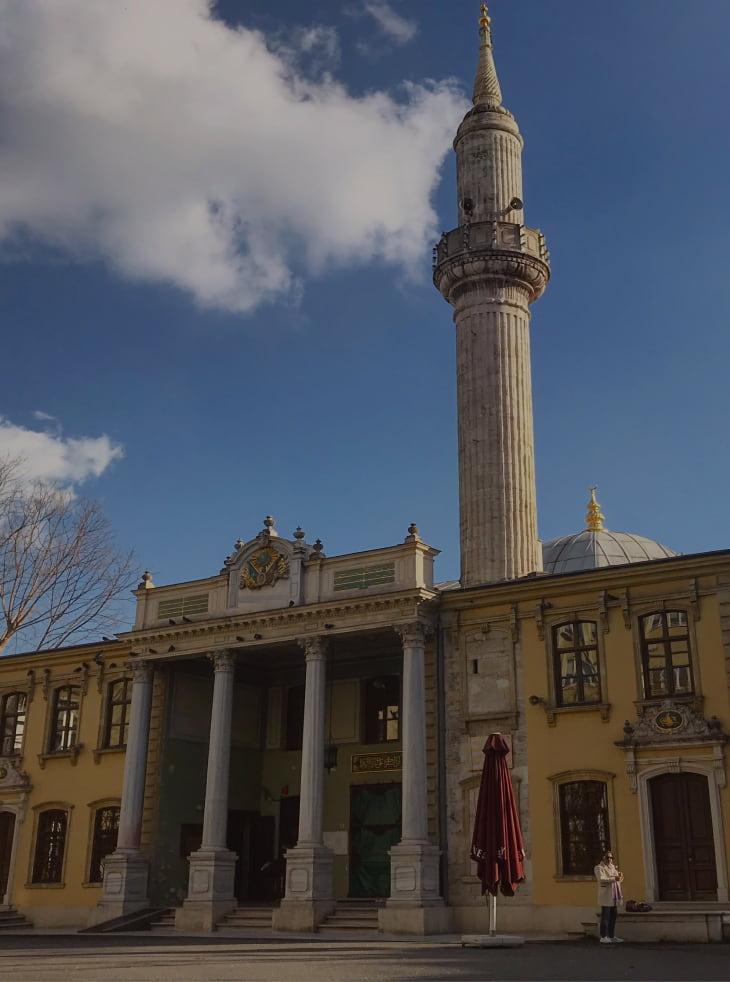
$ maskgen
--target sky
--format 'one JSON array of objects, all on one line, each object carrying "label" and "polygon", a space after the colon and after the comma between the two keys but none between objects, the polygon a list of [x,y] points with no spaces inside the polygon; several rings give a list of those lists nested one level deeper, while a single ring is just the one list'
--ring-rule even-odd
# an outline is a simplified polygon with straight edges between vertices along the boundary
[{"label": "sky", "polygon": [[[304,5],[286,0],[154,0],[0,0],[0,315],[3,324],[0,453],[25,454],[30,472],[100,500],[123,545],[163,584],[216,574],[237,538],[253,538],[270,512],[283,535],[300,526],[331,555],[394,544],[415,520],[424,539],[440,550],[438,580],[458,577],[458,487],[453,326],[450,309],[431,285],[431,247],[441,230],[456,225],[452,137],[467,107],[477,58],[479,4],[470,0],[320,0]],[[726,266],[730,141],[728,122],[730,4],[725,0],[494,0],[490,5],[497,65],[505,100],[524,133],[525,221],[545,232],[552,257],[552,282],[533,310],[532,347],[540,534],[545,540],[583,528],[588,486],[596,484],[609,528],[645,534],[685,553],[728,547],[730,287]]]}]

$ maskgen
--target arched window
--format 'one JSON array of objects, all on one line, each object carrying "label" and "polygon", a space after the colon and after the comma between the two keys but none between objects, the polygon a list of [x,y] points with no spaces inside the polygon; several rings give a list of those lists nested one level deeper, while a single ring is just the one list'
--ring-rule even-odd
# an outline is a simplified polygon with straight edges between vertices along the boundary
[{"label": "arched window", "polygon": [[108,686],[107,695],[106,720],[104,748],[122,748],[126,746],[127,741],[131,703],[131,683],[129,679],[124,678],[113,682]]},{"label": "arched window", "polygon": [[0,703],[0,735],[1,743],[0,754],[5,757],[20,753],[22,748],[26,715],[27,699],[26,693],[18,692],[4,694]]},{"label": "arched window", "polygon": [[53,702],[53,711],[49,750],[50,753],[69,750],[76,746],[78,734],[79,699],[79,686],[64,686],[55,690]]},{"label": "arched window", "polygon": [[592,875],[595,866],[610,844],[608,796],[606,782],[598,780],[577,780],[559,784],[558,788],[560,828],[560,845],[562,860],[562,876]]},{"label": "arched window", "polygon": [[117,804],[97,808],[94,817],[94,823],[89,876],[89,883],[95,883],[102,882],[104,868],[103,864],[106,857],[116,849],[119,822],[120,808]]},{"label": "arched window", "polygon": [[399,740],[400,692],[400,679],[395,674],[368,679],[365,684],[364,713],[364,742],[369,744],[391,742]]},{"label": "arched window", "polygon": [[68,816],[66,810],[56,809],[48,809],[40,813],[38,817],[36,843],[33,866],[32,883],[62,883],[63,863],[68,821]]},{"label": "arched window", "polygon": [[562,706],[601,702],[601,686],[599,662],[597,624],[592,621],[573,620],[553,627],[553,649],[556,701],[557,705]]},{"label": "arched window", "polygon": [[688,619],[685,611],[661,611],[640,617],[641,644],[645,697],[652,698],[676,695],[688,695],[694,693],[694,686],[691,662]]}]

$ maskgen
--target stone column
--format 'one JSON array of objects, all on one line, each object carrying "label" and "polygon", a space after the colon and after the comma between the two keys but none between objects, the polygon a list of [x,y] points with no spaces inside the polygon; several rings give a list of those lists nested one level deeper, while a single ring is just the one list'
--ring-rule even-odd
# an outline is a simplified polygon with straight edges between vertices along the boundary
[{"label": "stone column", "polygon": [[399,844],[391,848],[391,894],[386,906],[379,911],[380,928],[389,933],[428,934],[447,930],[448,914],[439,893],[439,851],[428,838],[425,691],[425,644],[428,625],[418,621],[396,628],[403,645],[403,676],[401,718],[402,756],[402,837]]},{"label": "stone column", "polygon": [[218,920],[237,905],[234,890],[234,874],[237,855],[227,849],[227,830],[231,729],[234,686],[235,658],[231,652],[223,651],[209,654],[214,667],[214,681],[210,728],[203,829],[201,848],[190,855],[188,897],[176,914],[176,928],[183,930],[213,930]]},{"label": "stone column", "polygon": [[297,846],[286,854],[286,885],[285,896],[278,910],[274,912],[274,928],[281,930],[315,930],[318,924],[334,907],[332,892],[332,853],[323,843],[323,800],[326,685],[326,641],[322,637],[301,639],[299,645],[304,648],[306,660],[306,674],[300,796],[300,814]]},{"label": "stone column", "polygon": [[150,905],[147,895],[148,879],[148,859],[141,853],[140,845],[148,746],[153,672],[153,665],[148,662],[142,661],[129,664],[132,675],[132,692],[130,718],[126,750],[118,835],[116,850],[105,859],[102,897],[92,918],[95,923],[136,912]]}]

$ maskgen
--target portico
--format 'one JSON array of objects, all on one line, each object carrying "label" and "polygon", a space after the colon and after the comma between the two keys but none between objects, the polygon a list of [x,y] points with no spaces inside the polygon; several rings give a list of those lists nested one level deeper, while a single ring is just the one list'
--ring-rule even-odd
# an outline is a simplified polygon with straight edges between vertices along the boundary
[{"label": "portico", "polygon": [[[136,656],[130,734],[118,849],[107,862],[100,916],[116,916],[150,905],[177,902],[176,925],[181,930],[210,930],[242,901],[282,897],[272,916],[278,930],[314,930],[341,897],[370,895],[386,902],[379,912],[383,930],[423,933],[434,922],[433,911],[446,911],[440,898],[435,755],[435,692],[426,693],[434,684],[432,551],[412,525],[403,545],[329,560],[318,542],[308,547],[297,533],[291,541],[279,539],[269,518],[263,532],[248,544],[240,541],[217,579],[157,589],[147,577],[138,589],[138,622],[130,636]],[[154,756],[158,766],[147,772],[150,700],[153,671],[166,687],[165,723]],[[157,818],[145,845],[141,838],[146,774],[147,796],[159,799]],[[371,794],[388,803],[390,818],[369,818],[364,804]],[[202,604],[197,590],[215,583],[224,597],[219,614],[213,590],[206,597],[207,612],[185,613]]]}]

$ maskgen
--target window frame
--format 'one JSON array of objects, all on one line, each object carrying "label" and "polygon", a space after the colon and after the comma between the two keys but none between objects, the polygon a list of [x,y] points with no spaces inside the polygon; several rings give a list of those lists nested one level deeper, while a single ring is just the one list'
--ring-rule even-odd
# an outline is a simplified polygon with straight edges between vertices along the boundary
[{"label": "window frame", "polygon": [[[697,674],[695,660],[695,642],[691,612],[685,608],[664,604],[660,607],[643,611],[637,615],[638,641],[640,658],[641,690],[644,702],[660,702],[666,700],[692,700],[698,695]],[[669,685],[666,692],[655,694],[650,692],[649,661],[649,648],[650,644],[661,644],[664,648],[664,667]],[[685,641],[687,646],[687,665],[691,687],[689,691],[674,692],[674,665],[671,652],[672,641]],[[684,635],[672,637],[669,633],[668,616],[674,613],[683,614],[686,620]],[[662,634],[660,638],[646,639],[644,625],[649,618],[659,616],[662,620]]]},{"label": "window frame", "polygon": [[[395,673],[382,673],[361,680],[361,686],[362,695],[361,702],[361,743],[365,746],[380,746],[400,743],[402,735],[402,677]],[[375,723],[381,722],[385,724],[386,739],[374,740],[370,739],[371,734],[369,730],[370,726],[368,715],[369,702],[368,697],[372,686],[380,679],[394,680],[397,689],[398,707],[398,731],[397,736],[391,739],[387,739],[387,719],[382,721],[377,720]]]},{"label": "window frame", "polygon": [[[34,806],[34,823],[31,848],[29,856],[28,876],[25,887],[35,889],[60,889],[65,887],[65,876],[69,848],[71,821],[73,805],[65,802],[50,801]],[[65,817],[65,827],[63,845],[63,851],[60,863],[59,880],[48,881],[35,879],[37,853],[43,816],[51,812],[63,813]]]},{"label": "window frame", "polygon": [[[95,845],[96,841],[97,823],[100,814],[104,811],[113,808],[117,810],[117,842],[118,840],[119,818],[121,807],[121,799],[102,799],[89,804],[90,811],[89,836],[85,869],[85,877],[84,886],[99,887],[103,886],[103,868],[100,879],[92,879],[93,866],[97,857]],[[99,865],[103,864],[103,860],[114,852],[116,848],[116,841],[114,848],[99,859]]]},{"label": "window frame", "polygon": [[[591,707],[600,706],[603,702],[604,683],[599,641],[599,621],[575,617],[551,625],[553,682],[554,701],[556,708],[563,709],[575,707]],[[564,702],[562,698],[564,690],[562,683],[562,656],[567,653],[576,656],[576,678],[577,690],[581,697],[574,702]],[[595,651],[598,676],[598,698],[589,700],[585,698],[585,680],[579,655],[588,651]],[[569,625],[574,629],[575,642],[572,648],[561,648],[558,643],[558,630]],[[578,639],[581,625],[591,625],[595,632],[595,643],[581,644]],[[580,664],[581,670],[577,670]]]},{"label": "window frame", "polygon": [[[25,742],[25,735],[30,702],[29,692],[20,689],[13,689],[0,694],[0,756],[6,758],[17,758],[22,756]],[[16,748],[19,711],[16,704],[15,712],[7,713],[7,701],[13,697],[24,699],[24,706],[22,712],[23,721],[19,747]],[[13,750],[6,753],[4,749],[4,745],[7,738],[5,733],[6,721],[10,718],[15,719],[13,734]]]},{"label": "window frame", "polygon": [[[107,685],[104,710],[104,722],[103,737],[100,749],[105,750],[125,750],[127,745],[127,739],[115,743],[111,743],[111,731],[116,726],[120,728],[120,736],[128,735],[131,713],[132,691],[133,680],[125,675],[110,681]],[[116,706],[121,706],[121,721],[117,724],[113,723],[113,711]],[[114,700],[114,689],[119,685],[123,686],[124,699]]]},{"label": "window frame", "polygon": [[[67,755],[76,756],[81,746],[79,739],[80,731],[82,692],[82,685],[67,680],[53,689],[50,705],[50,723],[46,751],[46,756]],[[73,732],[74,736],[73,742],[67,743],[64,739],[64,747],[55,747],[56,737],[59,731],[58,722],[59,712],[69,712],[74,710],[73,702],[64,710],[59,710],[59,701],[60,693],[66,690],[76,691],[76,703],[75,707],[76,715],[75,728],[65,725],[60,729],[66,734]]]},{"label": "window frame", "polygon": [[561,788],[566,785],[584,781],[600,782],[606,786],[606,811],[608,828],[609,844],[618,865],[619,847],[614,798],[614,785],[615,773],[599,770],[589,770],[585,769],[560,772],[549,777],[553,790],[553,820],[555,856],[555,880],[574,882],[594,881],[595,877],[593,871],[583,874],[566,872],[564,868],[563,837],[561,801]]},{"label": "window frame", "polygon": [[[537,628],[539,638],[544,644],[548,696],[547,703],[544,708],[548,725],[552,727],[556,725],[559,717],[564,714],[581,713],[599,713],[603,723],[610,721],[611,705],[609,698],[609,684],[606,654],[606,636],[610,630],[610,616],[605,616],[595,605],[581,609],[571,608],[553,611],[551,615],[539,620]],[[597,626],[597,638],[599,681],[601,693],[601,700],[596,702],[568,704],[564,705],[558,701],[558,691],[556,667],[555,630],[560,625],[583,621],[594,622]]]}]

